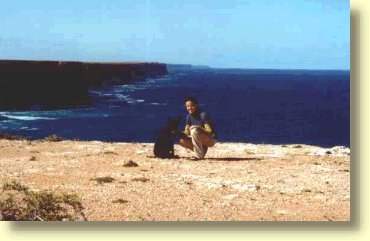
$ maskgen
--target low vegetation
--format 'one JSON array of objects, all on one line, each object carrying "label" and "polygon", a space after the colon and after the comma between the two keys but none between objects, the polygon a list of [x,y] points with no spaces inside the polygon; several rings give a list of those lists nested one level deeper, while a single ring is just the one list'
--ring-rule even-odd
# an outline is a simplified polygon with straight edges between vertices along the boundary
[{"label": "low vegetation", "polygon": [[117,199],[112,201],[112,203],[124,204],[129,202],[128,201],[121,198]]},{"label": "low vegetation", "polygon": [[82,206],[80,198],[77,195],[65,193],[59,194],[49,191],[44,190],[38,192],[30,190],[27,186],[13,180],[2,185],[2,192],[0,196],[0,219],[4,221],[68,221],[87,220],[83,212],[84,207]]},{"label": "low vegetation", "polygon": [[36,157],[35,156],[31,156],[33,157],[30,157],[29,161],[36,161]]},{"label": "low vegetation", "polygon": [[111,151],[107,151],[103,152],[103,154],[107,154],[116,155],[120,155],[118,153]]},{"label": "low vegetation", "polygon": [[55,134],[48,136],[40,140],[42,141],[57,142],[65,140],[61,137]]},{"label": "low vegetation", "polygon": [[0,139],[11,140],[26,140],[26,138],[21,136],[13,135],[10,134],[5,132],[0,132]]},{"label": "low vegetation", "polygon": [[142,182],[146,182],[151,181],[147,178],[141,177],[137,178],[133,178],[132,181]]},{"label": "low vegetation", "polygon": [[125,167],[138,167],[139,165],[135,162],[131,160],[128,161],[122,165]]},{"label": "low vegetation", "polygon": [[92,180],[97,182],[98,184],[109,183],[113,182],[115,179],[111,177],[107,176],[105,177],[99,177],[91,179]]}]

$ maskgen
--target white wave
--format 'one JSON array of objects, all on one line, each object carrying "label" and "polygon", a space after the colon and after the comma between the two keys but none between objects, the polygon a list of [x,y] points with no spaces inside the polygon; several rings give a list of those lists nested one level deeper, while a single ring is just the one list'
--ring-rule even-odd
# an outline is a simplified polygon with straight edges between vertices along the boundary
[{"label": "white wave", "polygon": [[45,117],[31,116],[21,116],[15,115],[3,114],[1,115],[10,119],[22,120],[26,121],[41,120],[56,120],[56,118]]},{"label": "white wave", "polygon": [[171,80],[171,77],[168,75],[164,76],[155,78],[148,78],[147,77],[146,82],[151,82],[166,81]]},{"label": "white wave", "polygon": [[154,102],[149,104],[153,105],[168,105],[165,103],[160,103],[159,103]]},{"label": "white wave", "polygon": [[38,130],[41,128],[34,128],[24,127],[19,128],[22,130],[26,130],[31,131]]},{"label": "white wave", "polygon": [[34,131],[35,130],[40,130],[40,128],[29,128],[28,130]]},{"label": "white wave", "polygon": [[125,101],[130,97],[128,95],[118,94],[113,95],[118,99],[121,100],[125,100]]},{"label": "white wave", "polygon": [[115,94],[115,96],[119,99],[126,101],[128,103],[132,104],[137,103],[141,103],[146,101],[142,99],[135,99],[128,95],[119,94]]},{"label": "white wave", "polygon": [[133,85],[135,84],[131,85],[117,86],[114,87],[113,92],[117,93],[132,92],[138,90],[142,90],[147,88],[146,86],[142,85]]},{"label": "white wave", "polygon": [[131,100],[127,100],[127,102],[132,104],[137,103],[142,103],[146,101],[142,99],[129,99]]},{"label": "white wave", "polygon": [[93,94],[97,94],[100,95],[103,93],[100,91],[96,91],[90,90],[89,92]]}]

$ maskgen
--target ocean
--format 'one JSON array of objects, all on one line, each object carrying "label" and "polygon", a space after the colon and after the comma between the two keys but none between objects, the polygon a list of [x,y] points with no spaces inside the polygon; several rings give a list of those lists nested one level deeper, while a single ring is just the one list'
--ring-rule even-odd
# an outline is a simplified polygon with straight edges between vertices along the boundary
[{"label": "ocean", "polygon": [[187,113],[183,101],[188,95],[197,97],[203,110],[209,113],[218,133],[219,142],[242,142],[258,144],[307,144],[328,147],[340,145],[350,147],[350,72],[330,70],[258,70],[202,68],[185,68],[183,69],[170,69],[168,75],[155,78],[149,78],[126,85],[120,85],[90,89],[90,94],[93,98],[93,105],[89,106],[47,111],[0,111],[0,132],[7,132],[11,134],[24,136],[30,139],[38,139],[54,134],[67,139],[92,140],[120,142],[154,142],[159,131],[170,117],[184,117],[179,129],[184,127]]}]

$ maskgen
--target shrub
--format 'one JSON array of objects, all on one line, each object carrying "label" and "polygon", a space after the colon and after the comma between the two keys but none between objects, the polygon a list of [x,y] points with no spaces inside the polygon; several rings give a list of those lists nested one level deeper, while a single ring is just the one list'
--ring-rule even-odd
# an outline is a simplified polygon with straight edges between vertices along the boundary
[{"label": "shrub", "polygon": [[36,161],[36,157],[35,156],[31,156],[33,157],[30,157],[29,161]]},{"label": "shrub", "polygon": [[146,182],[151,181],[147,178],[141,177],[139,178],[133,178],[132,181],[142,182]]},{"label": "shrub", "polygon": [[99,177],[91,179],[92,180],[97,182],[98,184],[109,183],[113,182],[115,179],[111,177],[107,176],[105,177]]},{"label": "shrub", "polygon": [[48,136],[42,139],[42,141],[56,142],[63,141],[63,138],[58,136],[59,135],[54,134],[49,136]]},{"label": "shrub", "polygon": [[8,134],[10,133],[0,132],[0,139],[11,140],[26,140],[26,138],[21,136],[14,135]]},{"label": "shrub", "polygon": [[121,198],[117,199],[112,201],[112,203],[124,204],[129,202],[128,201]]},{"label": "shrub", "polygon": [[31,191],[28,187],[13,180],[13,181],[3,184],[2,191],[4,197],[0,199],[0,207],[2,220],[7,221],[64,221],[87,220],[83,212],[83,207],[80,198],[75,194],[61,193],[63,194],[57,194],[53,192],[44,190],[39,192]]},{"label": "shrub", "polygon": [[139,165],[133,161],[131,160],[128,161],[122,165],[125,167],[138,167]]},{"label": "shrub", "polygon": [[106,151],[104,152],[103,153],[103,154],[107,154],[118,155],[118,153],[111,151]]}]

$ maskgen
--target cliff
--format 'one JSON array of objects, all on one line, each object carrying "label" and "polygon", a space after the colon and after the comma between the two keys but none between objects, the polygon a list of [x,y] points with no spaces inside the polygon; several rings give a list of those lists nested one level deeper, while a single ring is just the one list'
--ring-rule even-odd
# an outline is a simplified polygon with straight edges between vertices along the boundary
[{"label": "cliff", "polygon": [[34,108],[51,109],[71,106],[91,104],[91,98],[88,91],[91,87],[97,86],[117,84],[126,84],[136,80],[167,74],[166,64],[156,63],[98,63],[76,62],[54,61],[36,61],[0,60],[0,110],[15,109],[30,109]]}]

